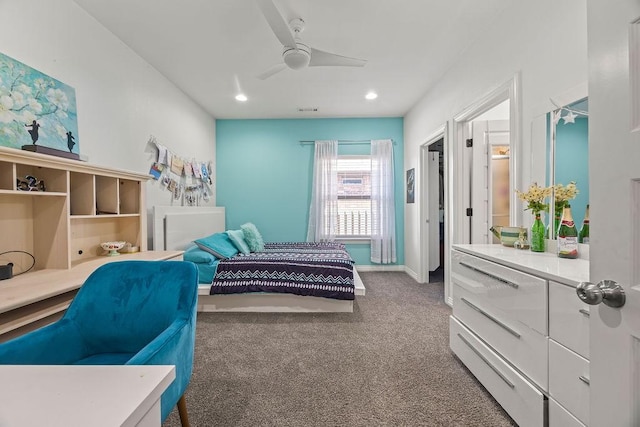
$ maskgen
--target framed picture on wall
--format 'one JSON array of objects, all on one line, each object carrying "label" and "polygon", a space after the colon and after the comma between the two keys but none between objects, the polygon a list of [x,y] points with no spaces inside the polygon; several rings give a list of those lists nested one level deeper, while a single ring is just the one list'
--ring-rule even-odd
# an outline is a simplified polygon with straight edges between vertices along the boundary
[{"label": "framed picture on wall", "polygon": [[406,203],[415,203],[415,169],[413,168],[406,171]]},{"label": "framed picture on wall", "polygon": [[0,53],[0,146],[29,150],[71,158],[79,158],[79,146],[75,89],[19,61]]}]

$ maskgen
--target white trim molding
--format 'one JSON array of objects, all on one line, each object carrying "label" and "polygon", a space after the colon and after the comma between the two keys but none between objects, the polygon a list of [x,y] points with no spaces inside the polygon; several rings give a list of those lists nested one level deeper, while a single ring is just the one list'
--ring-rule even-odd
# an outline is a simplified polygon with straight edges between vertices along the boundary
[{"label": "white trim molding", "polygon": [[418,274],[410,268],[405,265],[362,265],[358,264],[357,267],[358,272],[404,272],[417,282],[418,282]]},{"label": "white trim molding", "polygon": [[356,265],[358,272],[406,272],[406,266],[402,265],[362,265],[358,264]]},{"label": "white trim molding", "polygon": [[[406,274],[413,278],[416,282],[420,283],[420,281],[417,273],[410,268],[406,266],[404,266],[404,270]],[[428,281],[428,276],[427,278],[427,283]]]}]

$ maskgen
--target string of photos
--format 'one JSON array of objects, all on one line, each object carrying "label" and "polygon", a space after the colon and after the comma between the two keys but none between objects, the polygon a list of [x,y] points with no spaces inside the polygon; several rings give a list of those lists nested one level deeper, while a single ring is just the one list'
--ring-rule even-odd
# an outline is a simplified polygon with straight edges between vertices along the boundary
[{"label": "string of photos", "polygon": [[174,153],[158,141],[154,136],[149,136],[148,145],[156,149],[156,157],[150,168],[150,173],[154,180],[158,181],[161,186],[172,193],[171,204],[180,201],[182,206],[199,206],[201,201],[208,202],[213,193],[212,188],[213,182],[211,177],[212,169],[212,161],[199,161],[194,159],[188,160]]}]

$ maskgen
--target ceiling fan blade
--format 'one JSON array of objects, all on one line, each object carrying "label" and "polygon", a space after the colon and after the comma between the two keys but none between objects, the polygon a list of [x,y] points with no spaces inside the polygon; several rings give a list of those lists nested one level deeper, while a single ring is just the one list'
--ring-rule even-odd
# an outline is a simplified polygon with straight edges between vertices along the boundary
[{"label": "ceiling fan blade", "polygon": [[272,30],[282,45],[293,48],[297,50],[297,46],[292,32],[287,23],[276,7],[272,0],[257,0],[258,5]]},{"label": "ceiling fan blade", "polygon": [[264,80],[281,71],[282,71],[287,68],[286,64],[282,63],[273,66],[263,72],[256,77],[262,80]]},{"label": "ceiling fan blade", "polygon": [[366,60],[348,57],[330,53],[322,51],[317,49],[311,48],[311,58],[308,66],[340,66],[363,67],[367,62]]}]

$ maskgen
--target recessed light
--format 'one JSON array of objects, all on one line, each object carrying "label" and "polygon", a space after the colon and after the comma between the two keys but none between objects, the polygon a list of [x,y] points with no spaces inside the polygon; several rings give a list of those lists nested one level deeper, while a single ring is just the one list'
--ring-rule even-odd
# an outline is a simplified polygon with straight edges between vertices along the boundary
[{"label": "recessed light", "polygon": [[377,98],[378,96],[376,92],[370,91],[372,92],[368,92],[365,97],[368,100],[373,100]]},{"label": "recessed light", "polygon": [[244,102],[248,100],[247,96],[241,93],[237,95],[236,94],[235,98],[237,101]]}]

